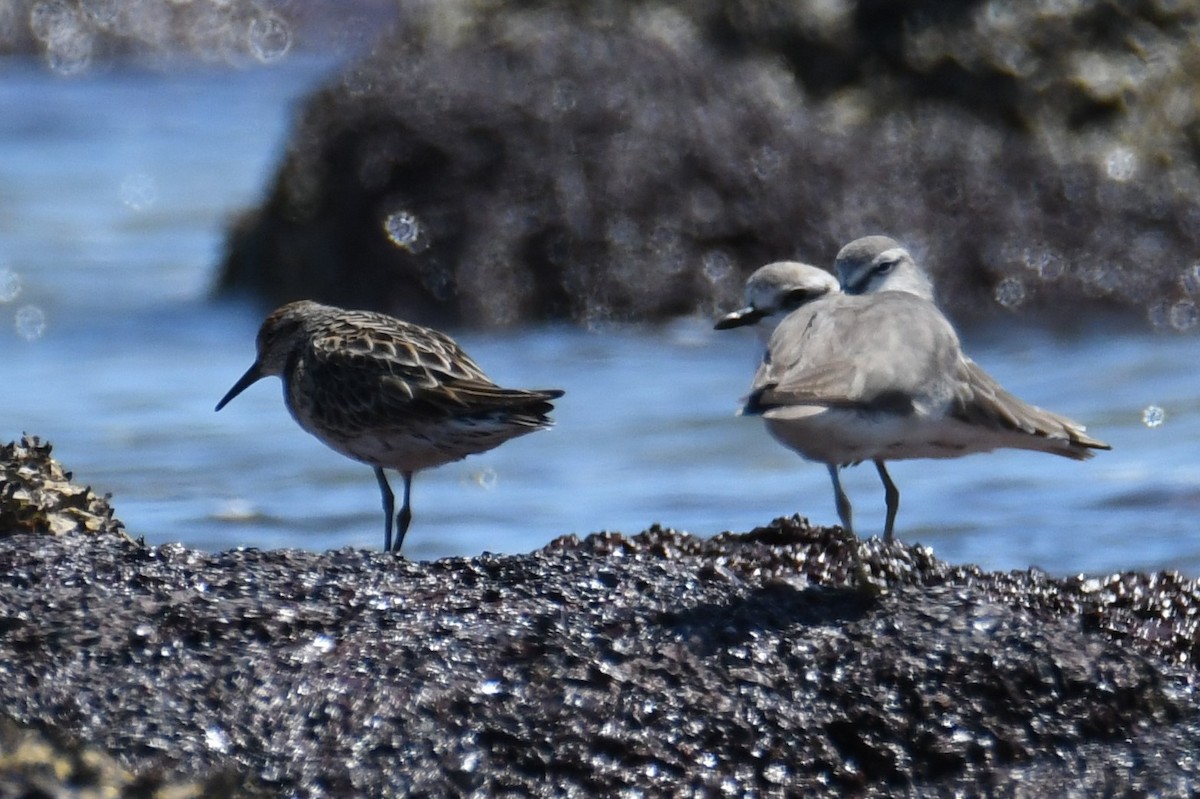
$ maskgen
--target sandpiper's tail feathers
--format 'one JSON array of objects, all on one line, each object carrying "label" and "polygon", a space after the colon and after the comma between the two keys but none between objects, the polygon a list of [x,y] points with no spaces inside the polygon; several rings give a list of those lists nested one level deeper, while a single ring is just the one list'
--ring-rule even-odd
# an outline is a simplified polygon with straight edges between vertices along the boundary
[{"label": "sandpiper's tail feathers", "polygon": [[1094,456],[1093,450],[1111,450],[1110,445],[1087,435],[1085,426],[1067,418],[1022,401],[1007,391],[971,359],[964,357],[962,363],[963,370],[960,394],[956,399],[952,415],[969,424],[996,430],[1024,434],[1023,440],[1017,439],[1010,446],[1041,451],[1078,460],[1085,460]]},{"label": "sandpiper's tail feathers", "polygon": [[562,396],[566,392],[557,389],[537,390],[509,389],[488,382],[456,380],[442,382],[437,388],[437,406],[448,416],[499,414],[511,417],[512,421],[540,426],[549,426],[553,421],[547,416],[553,409],[552,401]]},{"label": "sandpiper's tail feathers", "polygon": [[554,422],[548,415],[554,408],[551,401],[562,397],[565,391],[557,389],[548,390],[525,390],[517,392],[526,396],[525,402],[513,408],[513,418],[523,423],[531,423],[540,428],[553,426]]}]

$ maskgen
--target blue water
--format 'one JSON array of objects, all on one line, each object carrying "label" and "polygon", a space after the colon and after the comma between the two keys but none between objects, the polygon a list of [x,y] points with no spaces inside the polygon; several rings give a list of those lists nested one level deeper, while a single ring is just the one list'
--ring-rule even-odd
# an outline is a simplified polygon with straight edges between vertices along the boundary
[{"label": "blue water", "polygon": [[[285,413],[277,380],[261,381],[216,415],[212,406],[251,362],[259,310],[208,300],[228,218],[259,199],[281,154],[294,101],[334,66],[327,60],[292,57],[270,69],[154,71],[109,68],[66,80],[20,62],[0,62],[0,307],[0,438],[11,440],[26,430],[54,442],[56,456],[83,481],[109,493],[132,534],[214,550],[237,546],[325,548],[381,546],[383,522],[371,469],[344,459],[301,431]],[[512,386],[564,387],[555,429],[513,441],[490,453],[418,475],[406,555],[415,558],[536,549],[560,534],[613,530],[635,534],[655,521],[701,535],[745,529],[797,511],[824,525],[836,520],[826,471],[773,444],[756,420],[733,416],[758,356],[750,335],[712,332],[710,320],[696,318],[659,327],[541,328],[498,334],[450,330],[496,381]],[[1079,419],[1116,448],[1084,464],[1032,453],[999,453],[956,460],[897,462],[890,470],[902,493],[898,537],[927,544],[945,559],[997,569],[1039,567],[1058,574],[1168,568],[1200,576],[1200,460],[1200,410],[1194,338],[1107,329],[1069,338],[1054,337],[1015,314],[1005,326],[965,336],[970,353],[1017,395]],[[848,470],[845,481],[863,533],[882,527],[883,493],[872,467]],[[1142,422],[1147,407],[1162,407],[1165,421],[1155,428]]]}]

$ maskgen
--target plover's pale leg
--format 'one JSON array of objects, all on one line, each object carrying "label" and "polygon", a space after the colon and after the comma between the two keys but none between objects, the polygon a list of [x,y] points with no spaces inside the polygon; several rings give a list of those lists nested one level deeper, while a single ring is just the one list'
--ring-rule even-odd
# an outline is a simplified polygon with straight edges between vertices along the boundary
[{"label": "plover's pale leg", "polygon": [[899,491],[892,481],[886,469],[884,461],[876,458],[874,462],[885,489],[885,495],[887,512],[885,525],[884,540],[889,542],[893,540],[893,528],[899,505]]},{"label": "plover's pale leg", "polygon": [[852,509],[850,501],[844,491],[840,482],[839,471],[840,467],[829,463],[828,469],[833,484],[838,514],[844,528],[849,533],[853,533],[852,516]]},{"label": "plover's pale leg", "polygon": [[410,501],[411,485],[414,471],[403,471],[402,475],[404,482],[404,491],[402,508],[397,516],[398,534],[394,551],[399,554],[412,518]]},{"label": "plover's pale leg", "polygon": [[392,551],[394,496],[384,470],[375,466],[374,471],[381,490],[383,508],[385,515],[385,552]]}]

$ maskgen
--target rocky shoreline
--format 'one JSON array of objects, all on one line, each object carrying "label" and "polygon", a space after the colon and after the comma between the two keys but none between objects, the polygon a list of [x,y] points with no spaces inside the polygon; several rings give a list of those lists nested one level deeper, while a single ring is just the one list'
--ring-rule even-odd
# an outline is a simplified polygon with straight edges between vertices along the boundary
[{"label": "rocky shoreline", "polygon": [[[1188,795],[1200,779],[1200,699],[1194,690],[1200,586],[1171,572],[1057,579],[1038,572],[991,573],[939,561],[927,548],[856,539],[793,517],[752,531],[703,539],[657,526],[632,537],[613,533],[561,538],[536,553],[412,562],[371,550],[198,552],[179,545],[147,547],[115,531],[24,531],[0,537],[0,689],[10,724],[0,736],[0,796],[32,796],[28,762],[13,755],[31,743],[117,764],[111,795],[270,796],[491,795],[855,795],[859,796]],[[25,454],[24,479],[54,461],[29,442],[4,454]],[[6,482],[2,513],[13,503]],[[9,483],[23,467],[8,463]]]}]

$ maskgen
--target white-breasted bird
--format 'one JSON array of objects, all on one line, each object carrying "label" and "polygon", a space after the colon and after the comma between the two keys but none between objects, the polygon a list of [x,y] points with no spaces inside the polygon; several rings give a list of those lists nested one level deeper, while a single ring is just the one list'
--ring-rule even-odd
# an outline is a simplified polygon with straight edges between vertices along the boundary
[{"label": "white-breasted bird", "polygon": [[839,468],[869,460],[875,464],[885,488],[887,511],[884,538],[891,541],[900,496],[885,467],[886,460],[954,457],[1006,447],[1039,451],[1082,460],[1108,445],[1087,436],[1083,425],[1018,400],[963,354],[955,329],[931,300],[932,284],[904,249],[887,237],[868,237],[844,247],[836,262],[844,287],[865,293],[845,294],[831,274],[803,263],[781,262],[761,268],[747,280],[747,307],[728,315],[716,323],[719,330],[768,320],[775,322],[742,413],[762,416],[770,435],[805,458],[827,464],[842,525],[852,531],[852,508],[839,480]]}]

